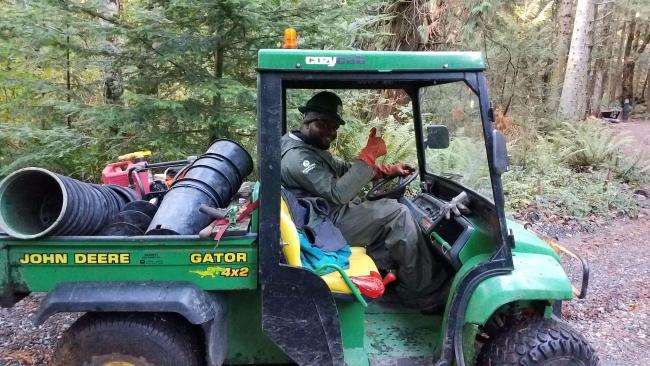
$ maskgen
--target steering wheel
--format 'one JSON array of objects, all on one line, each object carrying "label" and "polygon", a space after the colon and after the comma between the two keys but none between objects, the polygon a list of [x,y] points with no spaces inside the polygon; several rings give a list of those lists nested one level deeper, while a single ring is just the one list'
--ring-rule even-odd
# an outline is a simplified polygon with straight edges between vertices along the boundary
[{"label": "steering wheel", "polygon": [[[371,201],[378,200],[384,198],[390,198],[397,199],[403,196],[406,188],[418,175],[417,169],[407,176],[396,176],[388,178],[382,178],[375,182],[373,186],[366,195],[366,200]],[[388,191],[384,191],[382,189],[397,178],[399,179],[396,187],[393,188]]]}]

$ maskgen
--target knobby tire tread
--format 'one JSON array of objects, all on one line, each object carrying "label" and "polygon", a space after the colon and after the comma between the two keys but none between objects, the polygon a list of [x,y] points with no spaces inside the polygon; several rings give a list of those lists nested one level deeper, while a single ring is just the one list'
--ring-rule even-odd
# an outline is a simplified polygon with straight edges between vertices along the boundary
[{"label": "knobby tire tread", "polygon": [[596,366],[601,364],[593,349],[584,338],[584,337],[564,323],[549,319],[540,319],[532,321],[517,323],[510,327],[505,327],[503,331],[485,344],[477,360],[477,366],[523,366],[552,365],[551,361],[556,357],[573,356],[583,361],[585,366]]},{"label": "knobby tire tread", "polygon": [[115,329],[119,329],[127,333],[151,339],[162,348],[166,350],[168,354],[180,356],[188,366],[198,366],[202,364],[198,350],[192,347],[191,340],[198,341],[196,336],[188,329],[180,324],[176,320],[163,317],[157,317],[150,314],[140,314],[134,315],[97,313],[84,315],[66,331],[51,361],[50,366],[73,366],[81,363],[73,352],[80,340],[91,339],[93,334],[97,334]]}]

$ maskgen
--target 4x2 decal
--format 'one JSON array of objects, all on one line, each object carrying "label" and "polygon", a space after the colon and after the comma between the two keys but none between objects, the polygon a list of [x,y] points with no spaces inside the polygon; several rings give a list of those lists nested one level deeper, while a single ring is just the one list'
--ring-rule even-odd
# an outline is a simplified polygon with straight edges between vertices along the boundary
[{"label": "4x2 decal", "polygon": [[193,270],[188,272],[193,273],[200,275],[202,279],[203,278],[208,276],[214,278],[217,276],[228,277],[248,277],[249,273],[249,267],[235,268],[215,266],[211,266],[203,270]]}]

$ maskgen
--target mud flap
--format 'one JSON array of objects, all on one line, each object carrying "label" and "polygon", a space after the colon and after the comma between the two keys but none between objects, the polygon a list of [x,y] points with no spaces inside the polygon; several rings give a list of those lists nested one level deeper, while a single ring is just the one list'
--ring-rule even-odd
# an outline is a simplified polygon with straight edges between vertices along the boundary
[{"label": "mud flap", "polygon": [[288,280],[262,284],[262,326],[265,333],[294,361],[300,365],[312,365],[316,366],[335,365],[345,365],[342,344],[338,313],[334,300],[324,281],[311,272],[300,268],[283,267],[280,271]]}]

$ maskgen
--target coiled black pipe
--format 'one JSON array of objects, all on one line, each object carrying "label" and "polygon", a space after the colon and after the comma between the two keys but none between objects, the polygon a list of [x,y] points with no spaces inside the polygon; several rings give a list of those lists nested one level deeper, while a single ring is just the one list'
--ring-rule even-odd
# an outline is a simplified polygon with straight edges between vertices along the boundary
[{"label": "coiled black pipe", "polygon": [[42,168],[31,167],[18,170],[5,178],[0,184],[0,228],[10,236],[22,239],[33,239],[49,235],[92,235],[98,233],[127,203],[137,199],[136,193],[126,188],[100,185],[81,182],[72,178],[57,174]]}]

